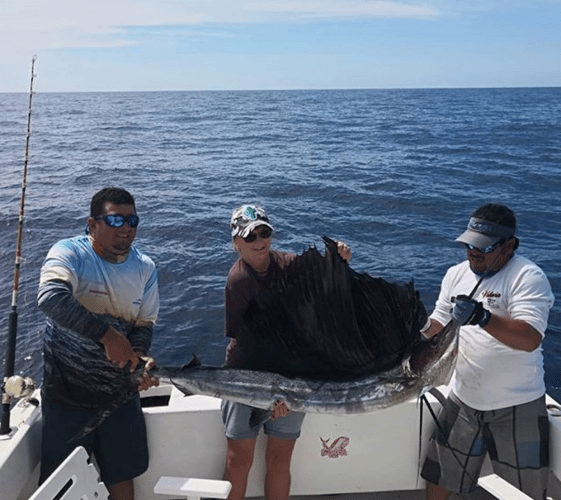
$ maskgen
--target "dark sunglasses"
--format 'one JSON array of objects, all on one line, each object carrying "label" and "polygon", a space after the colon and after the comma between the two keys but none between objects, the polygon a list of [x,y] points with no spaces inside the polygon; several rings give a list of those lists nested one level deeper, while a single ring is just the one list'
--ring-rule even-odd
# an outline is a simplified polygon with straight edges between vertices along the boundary
[{"label": "dark sunglasses", "polygon": [[469,244],[465,243],[465,246],[470,250],[476,250],[481,253],[484,254],[488,254],[492,252],[497,248],[504,244],[506,240],[499,240],[498,242],[492,245],[483,248],[479,248],[471,244]]},{"label": "dark sunglasses", "polygon": [[95,220],[103,219],[106,224],[110,227],[115,228],[119,228],[123,226],[126,220],[128,225],[132,228],[136,228],[139,223],[139,217],[136,215],[132,215],[124,216],[120,214],[113,215],[104,215],[96,216]]},{"label": "dark sunglasses", "polygon": [[257,238],[257,236],[259,236],[263,239],[267,239],[271,237],[272,233],[272,229],[268,227],[266,227],[259,233],[254,232],[250,233],[247,237],[243,238],[245,242],[249,243],[254,242]]}]

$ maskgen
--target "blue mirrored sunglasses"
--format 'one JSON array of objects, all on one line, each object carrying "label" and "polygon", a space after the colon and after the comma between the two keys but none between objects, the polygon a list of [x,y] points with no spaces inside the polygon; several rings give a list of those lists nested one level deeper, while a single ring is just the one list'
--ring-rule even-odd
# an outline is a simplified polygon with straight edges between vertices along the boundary
[{"label": "blue mirrored sunglasses", "polygon": [[464,243],[466,247],[470,250],[475,250],[483,254],[487,254],[492,252],[497,248],[506,242],[504,241],[506,240],[499,240],[499,241],[492,245],[483,248],[479,248],[471,244]]},{"label": "blue mirrored sunglasses", "polygon": [[132,228],[136,228],[139,223],[139,217],[136,215],[130,215],[126,216],[119,214],[113,214],[109,215],[102,215],[94,217],[96,220],[103,219],[106,224],[110,227],[115,228],[119,228],[123,226],[126,220],[128,225]]}]

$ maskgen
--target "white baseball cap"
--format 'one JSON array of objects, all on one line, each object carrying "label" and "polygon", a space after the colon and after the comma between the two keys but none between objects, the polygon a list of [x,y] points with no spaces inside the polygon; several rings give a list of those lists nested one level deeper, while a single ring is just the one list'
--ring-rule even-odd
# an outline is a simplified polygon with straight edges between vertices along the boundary
[{"label": "white baseball cap", "polygon": [[256,205],[246,204],[235,209],[232,213],[230,223],[232,238],[239,236],[243,238],[247,237],[255,228],[263,225],[273,229],[275,228],[270,224],[269,219],[264,209]]}]

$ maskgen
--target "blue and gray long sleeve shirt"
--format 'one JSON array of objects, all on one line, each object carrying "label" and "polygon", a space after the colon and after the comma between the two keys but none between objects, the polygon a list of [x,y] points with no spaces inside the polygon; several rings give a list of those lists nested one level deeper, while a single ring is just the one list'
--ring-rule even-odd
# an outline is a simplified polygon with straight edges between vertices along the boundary
[{"label": "blue and gray long sleeve shirt", "polygon": [[135,350],[147,353],[151,344],[153,329],[159,311],[159,298],[157,272],[154,262],[133,246],[126,260],[120,263],[111,263],[101,258],[93,249],[88,235],[60,241],[51,248],[42,266],[38,297],[38,305],[48,317],[43,340],[44,372],[42,395],[64,406],[78,408],[99,408],[112,399],[122,377],[123,370],[116,367],[107,361],[104,348],[100,341],[110,324],[126,336]]}]

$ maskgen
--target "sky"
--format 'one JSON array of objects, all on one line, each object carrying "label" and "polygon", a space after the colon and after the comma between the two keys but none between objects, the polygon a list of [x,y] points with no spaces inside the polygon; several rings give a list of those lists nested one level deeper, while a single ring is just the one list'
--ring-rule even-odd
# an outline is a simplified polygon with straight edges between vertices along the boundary
[{"label": "sky", "polygon": [[130,91],[173,90],[219,90],[504,87],[561,86],[561,0],[137,0],[0,0],[0,92],[28,92],[30,83],[31,60],[36,54],[34,90],[40,92]]}]

